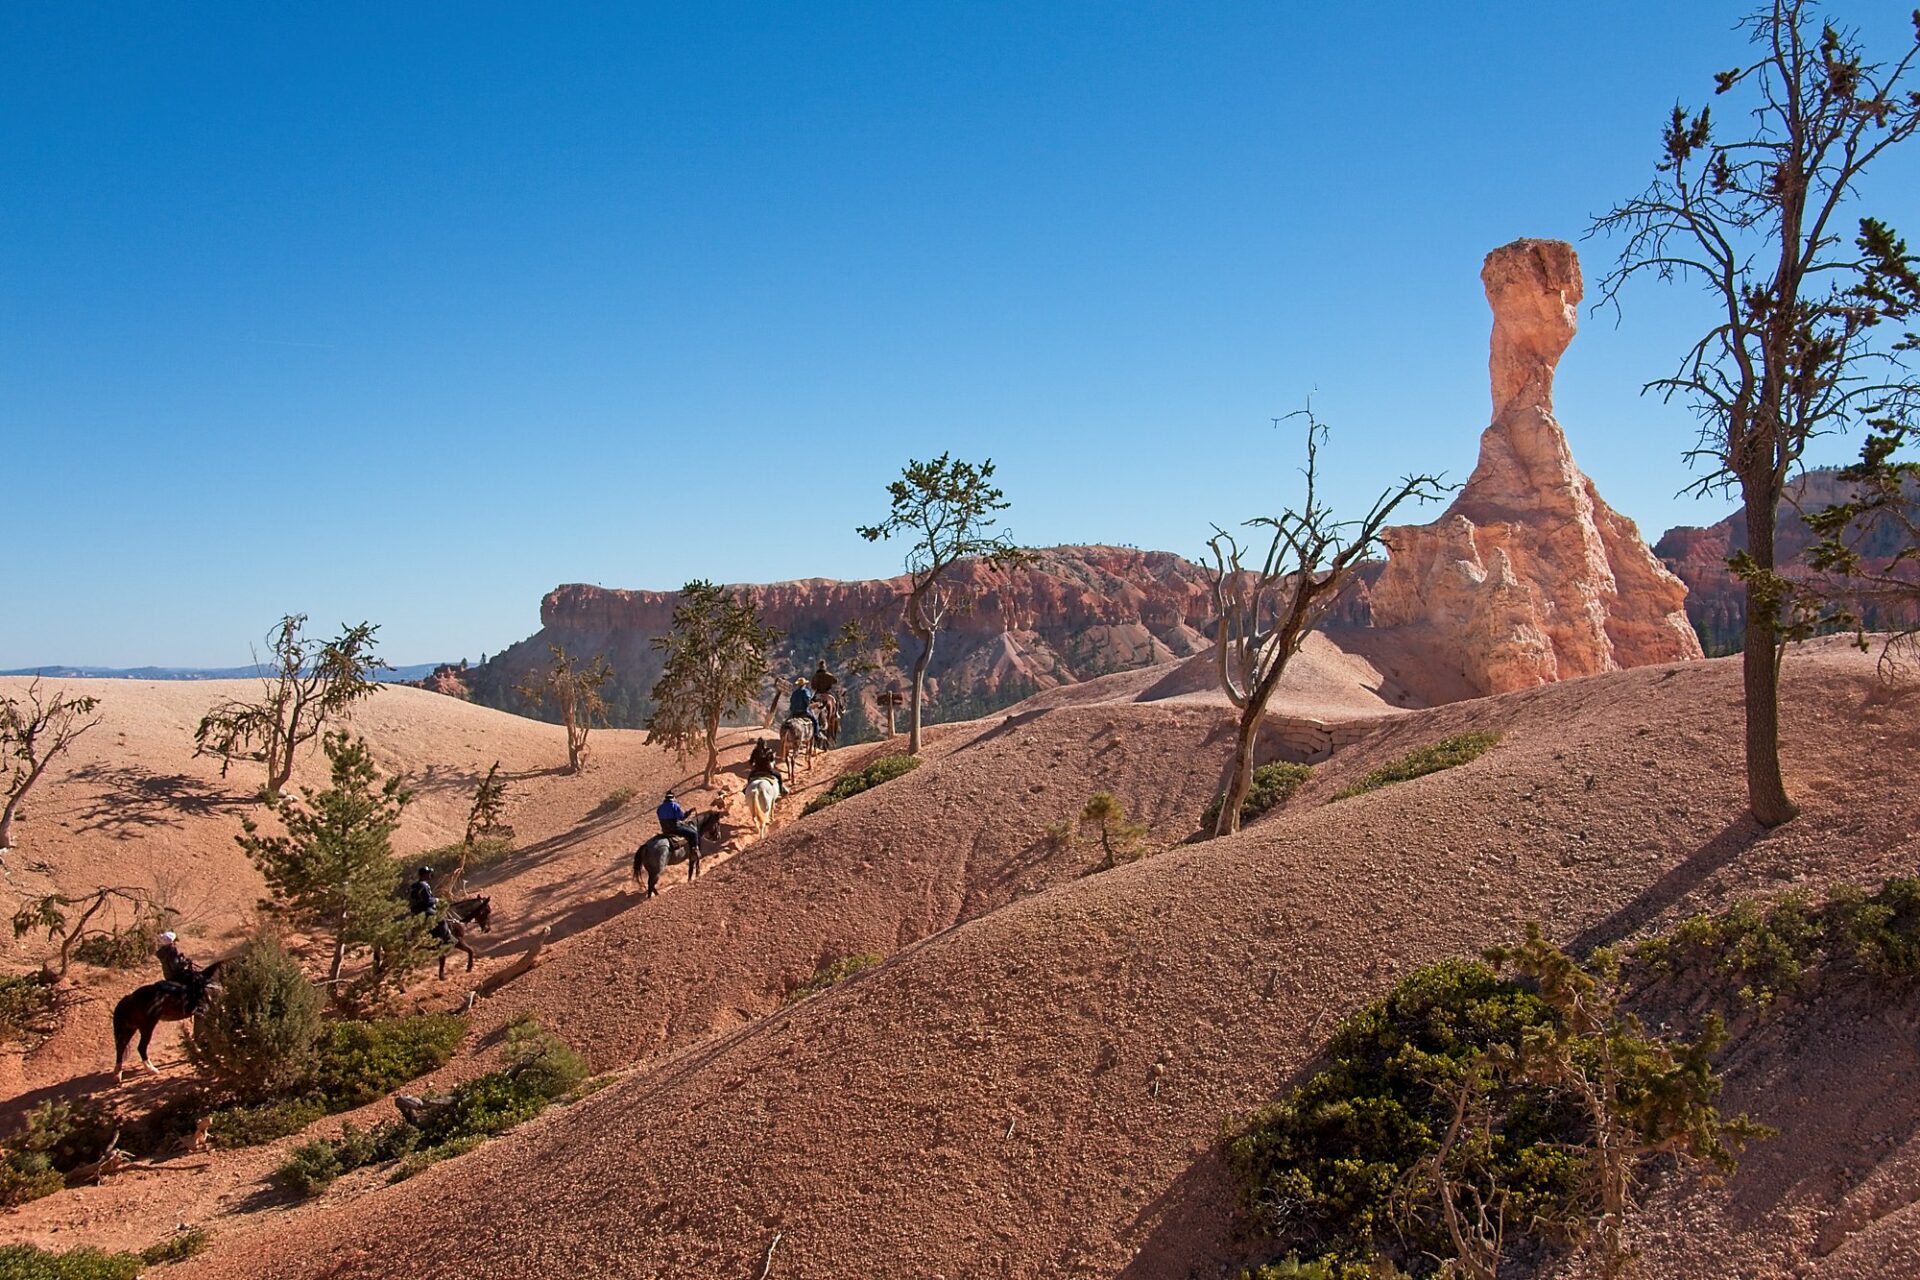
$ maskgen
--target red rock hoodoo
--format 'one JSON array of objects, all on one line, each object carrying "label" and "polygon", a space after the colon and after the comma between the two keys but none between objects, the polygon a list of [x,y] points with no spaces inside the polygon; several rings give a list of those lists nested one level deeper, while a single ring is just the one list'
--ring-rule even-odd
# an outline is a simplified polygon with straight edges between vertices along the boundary
[{"label": "red rock hoodoo", "polygon": [[1477,467],[1447,512],[1433,524],[1388,530],[1389,562],[1371,592],[1372,621],[1378,627],[1418,629],[1437,660],[1458,665],[1461,675],[1486,694],[1640,665],[1702,657],[1701,645],[1684,612],[1686,586],[1655,558],[1632,521],[1610,509],[1577,466],[1552,408],[1555,365],[1574,335],[1583,288],[1577,255],[1565,242],[1523,239],[1489,253],[1481,275],[1494,316],[1490,362],[1494,413],[1483,435]]}]

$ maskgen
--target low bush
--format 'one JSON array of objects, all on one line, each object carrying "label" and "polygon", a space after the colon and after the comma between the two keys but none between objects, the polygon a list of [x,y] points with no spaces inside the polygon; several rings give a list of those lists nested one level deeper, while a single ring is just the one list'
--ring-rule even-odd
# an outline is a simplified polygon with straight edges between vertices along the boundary
[{"label": "low bush", "polygon": [[415,1176],[434,1164],[466,1153],[477,1148],[487,1140],[483,1135],[471,1135],[449,1141],[428,1149],[414,1151],[399,1162],[389,1176],[389,1183],[397,1183]]},{"label": "low bush", "polygon": [[260,1104],[230,1106],[213,1111],[208,1135],[217,1146],[227,1149],[265,1144],[301,1131],[328,1113],[324,1102],[313,1094]]},{"label": "low bush", "polygon": [[321,1029],[323,999],[273,930],[262,928],[221,971],[221,995],[194,1019],[187,1044],[190,1059],[220,1090],[243,1101],[254,1102],[288,1094],[307,1086],[315,1065],[314,1045]]},{"label": "low bush", "polygon": [[391,1120],[363,1130],[350,1122],[344,1125],[338,1139],[313,1139],[296,1147],[274,1173],[276,1180],[289,1190],[304,1197],[319,1194],[344,1174],[365,1167],[397,1160],[413,1152],[420,1138],[420,1132],[404,1121]]},{"label": "low bush", "polygon": [[1499,733],[1491,731],[1477,731],[1448,737],[1372,771],[1334,796],[1335,800],[1345,799],[1396,783],[1410,780],[1469,763],[1482,755],[1499,741]]},{"label": "low bush", "polygon": [[825,792],[810,802],[803,811],[803,815],[816,813],[846,799],[910,772],[919,767],[922,761],[918,756],[897,754],[880,757],[862,769],[842,775],[833,782]]},{"label": "low bush", "polygon": [[147,1265],[163,1265],[183,1261],[196,1256],[207,1248],[212,1234],[203,1227],[185,1227],[173,1235],[142,1250],[138,1256]]},{"label": "low bush", "polygon": [[[1242,826],[1286,802],[1311,775],[1311,765],[1280,761],[1254,768],[1249,794],[1241,806],[1240,815]],[[1211,834],[1217,824],[1224,799],[1224,793],[1216,793],[1202,814],[1200,830]]]},{"label": "low bush", "polygon": [[376,1100],[402,1084],[443,1066],[452,1056],[465,1034],[465,1020],[457,1015],[420,1015],[411,1017],[366,1021],[332,1021],[321,1027],[315,1047],[312,1084],[331,1110],[347,1110]]},{"label": "low bush", "polygon": [[38,975],[10,975],[0,975],[0,1042],[27,1041],[50,1032],[56,1007],[56,994],[53,985]]},{"label": "low bush", "polygon": [[1729,997],[1735,1005],[1766,1007],[1785,997],[1803,994],[1823,977],[1855,973],[1882,980],[1906,980],[1920,974],[1920,878],[1894,878],[1872,892],[1850,884],[1832,887],[1823,903],[1793,892],[1771,900],[1745,900],[1722,912],[1687,917],[1665,933],[1639,942],[1625,954],[1628,966],[1655,979],[1680,975]]},{"label": "low bush", "polygon": [[101,1103],[89,1097],[73,1101],[47,1101],[26,1112],[19,1129],[0,1142],[0,1207],[13,1207],[63,1189],[66,1172],[103,1156],[119,1129],[115,1115]]},{"label": "low bush", "polygon": [[0,1247],[0,1276],[7,1280],[136,1280],[146,1263],[141,1256],[131,1253],[111,1253],[92,1248],[81,1248],[60,1252],[48,1252],[31,1245],[17,1244]]},{"label": "low bush", "polygon": [[810,979],[788,992],[782,1004],[792,1004],[833,986],[880,964],[884,958],[874,953],[859,953],[846,956],[821,964]]},{"label": "low bush", "polygon": [[[1488,963],[1456,958],[1420,969],[1338,1027],[1326,1051],[1327,1064],[1278,1104],[1262,1111],[1227,1147],[1248,1216],[1288,1260],[1254,1275],[1363,1280],[1384,1263],[1431,1276],[1445,1259],[1453,1274],[1497,1274],[1503,1249],[1551,1250],[1585,1242],[1600,1255],[1603,1274],[1615,1274],[1634,1253],[1630,1227],[1640,1164],[1655,1152],[1732,1171],[1736,1151],[1766,1131],[1742,1117],[1722,1118],[1712,1104],[1721,1085],[1709,1058],[1724,1040],[1716,1020],[1692,1043],[1652,1032],[1619,1007],[1620,969],[1609,955],[1583,966],[1529,927],[1521,943],[1487,952]],[[1450,1214],[1466,1224],[1456,1237]]]}]

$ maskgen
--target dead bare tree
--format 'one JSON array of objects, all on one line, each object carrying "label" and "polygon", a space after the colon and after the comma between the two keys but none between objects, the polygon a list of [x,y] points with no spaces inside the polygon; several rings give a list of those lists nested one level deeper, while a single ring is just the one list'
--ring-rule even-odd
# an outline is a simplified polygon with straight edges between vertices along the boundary
[{"label": "dead bare tree", "polygon": [[220,756],[222,777],[235,759],[261,762],[266,768],[265,796],[276,799],[291,777],[298,748],[320,736],[330,722],[344,714],[354,704],[379,692],[378,673],[389,666],[372,652],[378,627],[367,623],[343,627],[338,637],[323,641],[303,636],[307,614],[285,615],[268,635],[269,661],[256,664],[263,669],[263,696],[255,703],[230,698],[209,710],[195,729],[196,753]]},{"label": "dead bare tree", "polygon": [[[16,939],[32,932],[44,932],[49,940],[58,943],[58,952],[43,964],[42,972],[47,981],[57,981],[67,974],[75,947],[88,936],[112,936],[118,908],[125,907],[136,921],[144,914],[161,919],[166,913],[149,891],[129,886],[102,886],[77,898],[54,892],[25,900],[10,920]],[[79,917],[70,919],[67,911],[79,907]]]},{"label": "dead bare tree", "polygon": [[0,808],[0,858],[12,848],[12,826],[20,804],[56,757],[67,751],[74,741],[100,722],[97,697],[67,697],[63,690],[55,690],[50,698],[43,694],[39,678],[30,683],[24,697],[0,697],[0,759],[13,765],[4,785],[4,806]]},{"label": "dead bare tree", "polygon": [[1299,508],[1245,522],[1245,527],[1264,530],[1268,546],[1253,563],[1234,536],[1217,526],[1208,544],[1214,564],[1214,590],[1218,625],[1216,651],[1219,682],[1240,715],[1215,836],[1239,830],[1241,809],[1251,787],[1257,741],[1265,709],[1288,664],[1331,605],[1352,571],[1382,544],[1380,536],[1392,514],[1405,500],[1433,501],[1447,491],[1442,475],[1412,474],[1380,496],[1363,519],[1340,522],[1320,498],[1316,459],[1328,432],[1309,409],[1287,416],[1306,419],[1305,497]]}]

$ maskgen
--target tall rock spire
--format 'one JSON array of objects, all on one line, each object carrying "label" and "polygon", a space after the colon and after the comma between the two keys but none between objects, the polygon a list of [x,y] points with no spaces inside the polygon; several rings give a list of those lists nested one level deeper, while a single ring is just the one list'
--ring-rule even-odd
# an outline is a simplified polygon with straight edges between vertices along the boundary
[{"label": "tall rock spire", "polygon": [[1566,242],[1522,239],[1488,254],[1481,275],[1494,316],[1489,368],[1495,416],[1482,436],[1478,466],[1445,514],[1433,525],[1396,527],[1387,532],[1390,560],[1370,595],[1374,626],[1419,629],[1435,653],[1485,693],[1494,693],[1631,666],[1701,657],[1700,644],[1684,613],[1685,586],[1652,555],[1633,522],[1610,509],[1575,463],[1553,411],[1552,390],[1557,363],[1574,335],[1583,287],[1576,253]]}]

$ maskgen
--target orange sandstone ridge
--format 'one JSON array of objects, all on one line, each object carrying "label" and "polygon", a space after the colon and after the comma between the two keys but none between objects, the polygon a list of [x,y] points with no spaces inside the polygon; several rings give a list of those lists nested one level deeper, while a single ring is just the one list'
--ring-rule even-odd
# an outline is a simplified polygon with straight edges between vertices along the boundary
[{"label": "orange sandstone ridge", "polygon": [[1430,644],[1435,661],[1449,664],[1482,693],[1497,693],[1635,666],[1702,657],[1701,645],[1684,612],[1686,586],[1655,558],[1632,521],[1609,508],[1576,464],[1552,406],[1556,364],[1574,335],[1583,287],[1576,253],[1565,241],[1521,239],[1488,254],[1481,275],[1494,316],[1490,360],[1494,418],[1482,436],[1478,465],[1448,511],[1432,525],[1395,527],[1387,532],[1390,559],[1370,595],[1374,626],[1415,630]]}]

